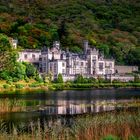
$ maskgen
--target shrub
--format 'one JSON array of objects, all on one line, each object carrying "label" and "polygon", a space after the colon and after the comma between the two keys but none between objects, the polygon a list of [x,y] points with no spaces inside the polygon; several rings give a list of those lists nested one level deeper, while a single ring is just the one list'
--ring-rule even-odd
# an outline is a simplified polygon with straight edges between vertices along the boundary
[{"label": "shrub", "polygon": [[26,73],[27,77],[31,77],[36,76],[37,72],[37,70],[34,65],[29,63],[30,64],[26,63],[25,62],[26,68]]},{"label": "shrub", "polygon": [[7,71],[3,71],[1,72],[0,73],[0,78],[5,79],[3,80],[8,80],[9,78],[9,72]]},{"label": "shrub", "polygon": [[21,89],[25,86],[22,84],[16,84],[15,87],[19,89]]},{"label": "shrub", "polygon": [[14,77],[13,80],[13,82],[18,82],[20,80],[16,77]]},{"label": "shrub", "polygon": [[24,80],[28,83],[29,83],[29,78],[27,77],[26,76]]},{"label": "shrub", "polygon": [[82,75],[78,75],[76,78],[75,83],[84,83],[85,81]]},{"label": "shrub", "polygon": [[54,84],[53,86],[55,90],[63,90],[64,89],[64,85],[62,84]]},{"label": "shrub", "polygon": [[62,74],[59,73],[57,78],[56,83],[63,83],[63,78]]},{"label": "shrub", "polygon": [[6,82],[6,83],[11,85],[13,81],[12,78],[9,78]]},{"label": "shrub", "polygon": [[38,82],[35,82],[31,84],[30,83],[29,87],[38,87],[42,86],[42,84]]},{"label": "shrub", "polygon": [[43,78],[39,76],[38,76],[34,79],[40,83],[44,82],[43,81]]},{"label": "shrub", "polygon": [[4,84],[3,87],[3,88],[8,89],[10,86],[8,84]]}]

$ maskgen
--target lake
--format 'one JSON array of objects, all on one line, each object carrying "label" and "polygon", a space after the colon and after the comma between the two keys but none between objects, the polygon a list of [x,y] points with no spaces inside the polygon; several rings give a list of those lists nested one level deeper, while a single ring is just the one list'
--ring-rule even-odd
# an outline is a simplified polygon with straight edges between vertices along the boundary
[{"label": "lake", "polygon": [[38,120],[43,121],[45,120],[50,126],[55,121],[59,122],[62,124],[66,123],[67,124],[71,124],[73,121],[73,116],[88,114],[92,114],[92,115],[97,113],[111,111],[116,110],[120,108],[125,108],[127,104],[133,102],[133,100],[137,100],[140,99],[140,89],[105,89],[101,90],[97,89],[98,90],[78,90],[56,91],[46,91],[42,90],[34,91],[29,91],[23,94],[21,94],[19,90],[14,93],[9,94],[3,93],[5,94],[0,94],[0,99],[2,103],[5,99],[7,101],[8,99],[8,104],[9,104],[14,107],[18,102],[18,107],[19,105],[23,106],[20,111],[16,112],[16,111],[9,113],[1,113],[0,118],[0,119],[4,121],[7,126],[11,125],[12,126],[13,124],[17,126],[21,125],[25,126],[29,124],[31,122],[35,122]]}]

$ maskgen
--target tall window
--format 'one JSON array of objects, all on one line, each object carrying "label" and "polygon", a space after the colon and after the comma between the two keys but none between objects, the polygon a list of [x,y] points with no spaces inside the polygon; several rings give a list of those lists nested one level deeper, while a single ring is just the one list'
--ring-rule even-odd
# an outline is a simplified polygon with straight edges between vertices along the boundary
[{"label": "tall window", "polygon": [[32,54],[32,59],[35,60],[36,58],[34,54]]},{"label": "tall window", "polygon": [[65,63],[62,63],[62,66],[65,67]]},{"label": "tall window", "polygon": [[62,74],[65,74],[65,69],[62,69]]},{"label": "tall window", "polygon": [[55,62],[54,65],[54,73],[57,73],[57,66]]},{"label": "tall window", "polygon": [[27,59],[28,58],[27,54],[24,54],[24,59]]},{"label": "tall window", "polygon": [[99,63],[99,71],[103,71],[103,63]]},{"label": "tall window", "polygon": [[110,69],[112,67],[112,63],[109,63]]}]

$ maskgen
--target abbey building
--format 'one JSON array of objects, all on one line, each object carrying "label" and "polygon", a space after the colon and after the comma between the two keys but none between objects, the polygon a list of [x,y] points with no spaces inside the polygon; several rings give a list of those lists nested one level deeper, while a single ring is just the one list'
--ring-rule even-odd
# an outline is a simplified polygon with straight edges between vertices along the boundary
[{"label": "abbey building", "polygon": [[[65,51],[61,50],[60,43],[61,42],[55,41],[52,47],[48,48],[45,47],[41,50],[34,49],[36,50],[29,49],[23,50],[19,52],[19,57],[18,61],[23,62],[29,62],[34,64],[37,68],[41,75],[51,73],[54,79],[57,78],[58,74],[62,74],[63,77],[65,81],[68,80],[74,80],[78,74],[82,75],[87,78],[92,77],[96,78],[100,76],[104,78],[109,77],[114,75],[114,79],[118,79],[123,78],[121,79],[126,81],[133,80],[133,77],[123,76],[127,73],[131,73],[138,70],[138,67],[134,66],[115,66],[115,60],[113,59],[106,59],[95,47],[88,45],[88,41],[84,41],[83,46],[84,50],[83,53],[73,53],[68,50],[68,49]],[[115,74],[117,74],[118,72],[119,76]],[[120,76],[120,74],[124,74],[121,76]]]},{"label": "abbey building", "polygon": [[115,73],[114,72],[114,60],[112,59],[105,59],[103,55],[99,53],[98,49],[92,48],[88,45],[88,41],[85,41],[84,44],[84,52],[81,54],[80,54],[69,52],[69,50],[65,51],[62,51],[60,48],[60,43],[56,41],[51,49],[47,48],[43,50],[42,49],[41,55],[39,61],[39,68],[41,73],[47,73],[51,72],[55,78],[60,73],[64,76],[71,77],[80,74],[86,77],[101,75],[106,75]]}]

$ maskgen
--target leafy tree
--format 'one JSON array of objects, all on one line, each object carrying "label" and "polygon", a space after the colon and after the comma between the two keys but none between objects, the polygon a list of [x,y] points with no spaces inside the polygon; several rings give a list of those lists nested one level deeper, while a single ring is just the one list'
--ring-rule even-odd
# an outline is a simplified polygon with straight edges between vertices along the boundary
[{"label": "leafy tree", "polygon": [[82,49],[77,46],[74,46],[70,48],[71,51],[75,53],[82,53]]},{"label": "leafy tree", "polygon": [[56,81],[58,83],[63,83],[63,78],[62,74],[59,73]]},{"label": "leafy tree", "polygon": [[12,77],[15,77],[19,79],[19,80],[23,80],[26,76],[26,66],[21,62],[17,62],[14,68],[14,71],[12,73]]},{"label": "leafy tree", "polygon": [[26,76],[30,78],[36,76],[37,74],[37,70],[34,65],[29,63],[25,63],[26,69]]},{"label": "leafy tree", "polygon": [[[82,50],[77,48],[82,46],[81,44],[82,40],[87,39],[87,33],[88,35],[88,39],[92,45],[96,45],[100,42],[99,48],[103,51],[106,56],[108,56],[108,50],[118,63],[123,64],[135,64],[139,65],[139,58],[137,53],[135,59],[133,54],[137,51],[134,51],[133,47],[137,45],[137,49],[140,48],[140,40],[139,42],[140,30],[139,26],[140,24],[139,15],[140,11],[139,4],[140,6],[140,1],[136,0],[101,0],[97,1],[89,0],[86,1],[76,0],[61,1],[61,4],[58,0],[54,2],[53,0],[29,0],[23,1],[15,0],[11,0],[9,5],[7,1],[1,0],[0,3],[0,9],[1,13],[0,18],[0,32],[12,37],[17,37],[19,41],[19,45],[23,48],[38,48],[44,45],[49,46],[55,40],[60,40],[62,45],[64,49],[68,47],[75,52],[79,52]],[[121,43],[124,45],[121,47],[116,43]],[[133,59],[126,59],[130,56]]]},{"label": "leafy tree", "polygon": [[126,62],[127,62],[132,65],[136,65],[140,66],[140,48],[138,47],[131,49],[129,53],[126,58]]},{"label": "leafy tree", "polygon": [[0,71],[4,70],[5,69],[12,69],[14,64],[15,64],[17,57],[18,56],[16,51],[14,50],[10,44],[8,37],[6,35],[0,34]]},{"label": "leafy tree", "polygon": [[106,44],[100,44],[98,47],[101,52],[104,53],[105,56],[109,56],[109,46]]},{"label": "leafy tree", "polygon": [[4,70],[0,72],[0,79],[7,80],[11,78],[10,73],[9,71],[5,70]]},{"label": "leafy tree", "polygon": [[84,83],[85,81],[82,75],[78,75],[76,78],[75,83]]}]

